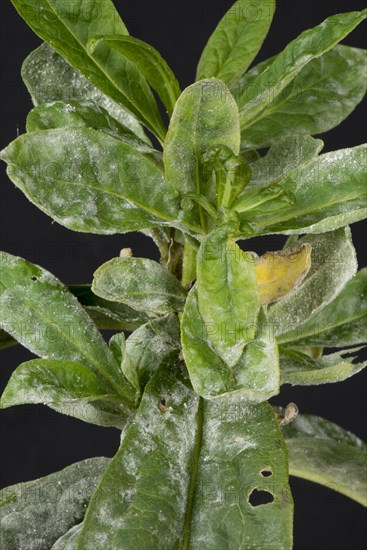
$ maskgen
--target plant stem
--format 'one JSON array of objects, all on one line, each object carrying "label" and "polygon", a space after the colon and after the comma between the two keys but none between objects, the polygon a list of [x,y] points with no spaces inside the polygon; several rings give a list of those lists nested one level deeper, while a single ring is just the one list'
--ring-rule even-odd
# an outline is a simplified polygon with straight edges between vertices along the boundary
[{"label": "plant stem", "polygon": [[182,284],[184,286],[190,283],[196,279],[196,258],[197,254],[196,252],[189,242],[185,240],[183,261]]}]

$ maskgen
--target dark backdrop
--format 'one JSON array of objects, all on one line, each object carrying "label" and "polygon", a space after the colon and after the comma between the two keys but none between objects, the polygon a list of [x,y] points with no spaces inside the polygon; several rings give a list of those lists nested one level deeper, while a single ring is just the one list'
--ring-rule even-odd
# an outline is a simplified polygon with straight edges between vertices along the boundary
[{"label": "dark backdrop", "polygon": [[[100,236],[72,232],[57,224],[27,201],[23,194],[8,180],[2,164],[1,168],[1,221],[2,249],[43,266],[67,283],[90,282],[93,272],[98,266],[118,253],[123,246],[132,246],[135,255],[158,259],[156,249],[149,239],[139,234]],[[57,414],[42,406],[12,408],[1,413],[1,486],[43,476],[84,458],[98,455],[113,456],[119,444],[118,430],[97,427]],[[196,62],[207,39],[222,15],[233,1],[174,0],[136,1],[114,0],[131,34],[154,45],[167,60],[176,73],[183,88],[194,80]],[[363,550],[367,544],[364,510],[360,505],[327,489],[295,479],[292,484],[295,501],[295,550]],[[21,62],[41,42],[19,17],[8,0],[0,2],[1,26],[1,57],[2,81],[0,86],[2,119],[1,148],[25,130],[25,118],[32,105],[20,77]],[[305,388],[285,386],[274,402],[283,405],[295,400],[302,412],[322,415],[367,440],[366,375],[361,373],[347,381],[333,385]],[[364,7],[364,1],[340,1],[278,0],[278,7],[270,34],[263,46],[258,61],[277,53],[292,39],[305,29],[314,26],[330,15],[348,10],[358,10]],[[361,104],[340,127],[324,135],[326,151],[356,145],[365,141],[366,111]],[[2,351],[0,375],[2,388],[16,366],[32,356],[27,350],[17,347]],[[352,227],[361,267],[366,265],[366,224],[361,222]],[[283,237],[266,237],[254,244],[258,252],[278,247],[283,241]],[[361,26],[344,41],[349,46],[367,47]]]}]

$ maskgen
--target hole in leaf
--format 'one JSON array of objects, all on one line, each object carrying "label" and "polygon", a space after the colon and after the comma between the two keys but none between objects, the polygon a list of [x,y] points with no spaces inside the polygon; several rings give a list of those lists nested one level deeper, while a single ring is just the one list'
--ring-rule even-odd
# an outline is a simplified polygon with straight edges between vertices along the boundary
[{"label": "hole in leaf", "polygon": [[268,504],[274,501],[274,497],[269,491],[263,490],[259,490],[255,488],[250,494],[248,498],[248,500],[251,506],[256,507],[256,506]]},{"label": "hole in leaf", "polygon": [[260,472],[261,476],[264,477],[271,477],[273,473],[270,469],[262,469]]},{"label": "hole in leaf", "polygon": [[162,397],[159,399],[158,406],[159,410],[164,413],[167,412],[168,409],[167,402],[166,398]]},{"label": "hole in leaf", "polygon": [[31,277],[32,281],[36,281],[39,279],[35,276],[33,276]]}]

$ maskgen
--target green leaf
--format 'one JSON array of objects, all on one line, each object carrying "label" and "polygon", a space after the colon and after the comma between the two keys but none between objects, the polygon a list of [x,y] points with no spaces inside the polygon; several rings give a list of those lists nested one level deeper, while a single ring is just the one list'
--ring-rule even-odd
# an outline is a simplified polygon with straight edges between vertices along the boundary
[{"label": "green leaf", "polygon": [[107,301],[95,295],[91,289],[91,285],[72,285],[67,288],[73,293],[100,330],[101,329],[120,330],[125,330],[132,331],[149,321],[149,317],[145,313],[137,311],[124,304]]},{"label": "green leaf", "polygon": [[125,58],[136,64],[142,74],[151,86],[157,93],[165,106],[170,117],[176,102],[181,92],[179,85],[174,74],[166,62],[155,48],[148,44],[136,38],[125,35],[106,35],[102,37],[92,38],[89,43],[89,49],[93,53],[98,45],[102,42],[113,50],[115,50]]},{"label": "green leaf", "polygon": [[[176,357],[181,348],[180,337],[180,326],[176,315],[172,314],[162,318],[155,319],[142,326],[129,336],[126,342],[126,347],[121,367],[125,375],[138,390],[143,390],[149,380],[154,373],[160,366]],[[139,382],[136,385],[136,376]],[[132,372],[131,376],[128,375]]]},{"label": "green leaf", "polygon": [[30,54],[25,60],[22,66],[22,78],[31,96],[35,106],[58,101],[76,100],[93,102],[108,111],[111,116],[145,142],[151,144],[140,124],[130,112],[103,93],[90,82],[79,72],[70,65],[55,51],[48,44],[44,43]]},{"label": "green leaf", "polygon": [[239,0],[233,4],[221,20],[209,40],[203,52],[198,65],[196,80],[214,77],[222,80],[228,85],[235,83],[240,76],[245,72],[257,54],[269,30],[275,8],[275,0],[261,0],[255,4],[249,0]]},{"label": "green leaf", "polygon": [[[224,83],[219,80],[213,79],[198,82],[185,89],[176,103],[165,142],[164,153],[164,162],[167,181],[182,194],[195,193],[203,195],[210,200],[215,200],[215,184],[203,168],[202,156],[210,148],[221,145],[227,146],[235,154],[239,154],[240,136],[238,110],[235,100]],[[197,209],[193,212],[186,213],[184,220],[199,220]],[[202,227],[206,228],[206,221],[203,213],[200,209],[201,213],[200,220]]]},{"label": "green leaf", "polygon": [[308,415],[299,415],[294,422],[283,427],[282,431],[288,448],[290,474],[299,477],[318,483],[341,493],[367,507],[367,445],[354,435],[333,423],[320,417]]},{"label": "green leaf", "polygon": [[158,263],[150,259],[129,257],[125,258],[119,257],[111,260],[100,266],[94,274],[94,278],[91,290],[101,298],[126,304],[136,310],[145,312],[149,315],[164,314],[183,309],[187,293],[176,278]]},{"label": "green leaf", "polygon": [[108,458],[99,457],[87,459],[69,466],[63,470],[34,481],[13,485],[1,490],[0,495],[0,525],[2,546],[8,550],[17,550],[24,548],[31,550],[51,548],[52,544],[60,537],[84,518],[86,507],[108,463]]},{"label": "green leaf", "polygon": [[352,346],[367,343],[367,267],[357,273],[347,284],[340,294],[328,305],[312,316],[310,320],[297,329],[288,331],[277,338],[279,343],[291,343],[298,346],[320,345],[329,347]]},{"label": "green leaf", "polygon": [[[246,193],[232,207],[240,213],[241,225],[241,231],[248,231],[248,223],[252,225],[254,234],[282,233],[287,234],[298,233],[321,233],[339,228],[367,217],[366,201],[367,195],[367,188],[365,184],[366,153],[367,145],[361,145],[353,148],[336,151],[322,155],[300,166],[295,172],[291,172],[275,184],[281,188],[284,195],[292,197],[292,203],[281,210],[277,209],[277,197],[250,210],[243,204]],[[245,209],[241,215],[241,208]]]},{"label": "green leaf", "polygon": [[44,404],[61,413],[78,418],[84,421],[102,426],[113,426],[121,429],[124,425],[130,410],[117,399],[115,394],[108,394],[97,377],[88,367],[73,362],[45,359],[35,359],[22,364],[14,371],[4,391],[0,401],[0,409],[25,404]]},{"label": "green leaf", "polygon": [[336,45],[367,17],[367,10],[332,15],[318,26],[305,31],[298,37],[287,45],[285,49],[273,59],[271,63],[266,65],[264,70],[252,81],[252,89],[256,93],[248,93],[247,86],[238,98],[238,102],[240,110],[241,129],[243,130],[259,116],[261,116],[265,108],[276,99],[279,95],[307,64],[321,56]]},{"label": "green leaf", "polygon": [[61,129],[34,132],[19,137],[1,153],[1,158],[8,163],[8,176],[25,194],[31,201],[61,224],[73,230],[103,234],[123,233],[172,222],[178,217],[179,206],[177,203],[176,194],[168,185],[158,167],[148,158],[131,146],[99,131],[85,128]]},{"label": "green leaf", "polygon": [[307,322],[310,318],[336,298],[357,271],[357,263],[355,250],[352,243],[350,228],[344,228],[333,232],[320,235],[308,235],[299,240],[296,244],[308,243],[312,246],[311,259],[311,269],[302,284],[296,289],[269,307],[268,314],[269,321],[273,324],[276,336],[283,340],[283,335],[295,330],[302,330],[302,325]]},{"label": "green leaf", "polygon": [[[159,369],[148,384],[134,422],[124,434],[119,451],[108,467],[90,503],[81,533],[76,545],[76,549],[107,547],[130,549],[143,548],[177,548],[211,550],[215,548],[240,548],[245,540],[248,547],[274,547],[274,532],[277,532],[277,543],[282,550],[291,549],[292,500],[288,485],[286,452],[273,411],[268,404],[250,407],[235,404],[223,406],[203,401],[193,392],[183,374],[173,365]],[[248,502],[249,495],[256,488],[272,493],[274,499],[272,503],[255,507]],[[261,469],[272,470],[271,478],[261,477]]]},{"label": "green leaf", "polygon": [[252,175],[249,186],[255,188],[260,191],[261,187],[270,185],[278,182],[292,174],[297,174],[297,170],[303,165],[315,159],[323,148],[323,141],[309,136],[295,136],[280,140],[275,144],[271,146],[267,154],[250,164]]},{"label": "green leaf", "polygon": [[357,373],[367,366],[367,361],[360,363],[352,363],[356,356],[344,357],[345,355],[353,353],[354,349],[349,349],[336,353],[325,355],[318,359],[313,359],[300,351],[281,347],[280,361],[281,379],[281,383],[286,383],[294,385],[317,385],[327,383],[333,383],[343,381]]},{"label": "green leaf", "polygon": [[203,241],[198,252],[197,265],[197,291],[200,314],[204,321],[209,341],[216,352],[226,364],[232,367],[237,363],[242,354],[244,347],[254,338],[258,314],[260,309],[260,298],[257,286],[256,276],[253,257],[243,252],[238,245],[228,238],[226,228],[218,228],[208,235]]},{"label": "green leaf", "polygon": [[112,355],[93,322],[76,299],[58,279],[45,270],[20,258],[2,252],[0,256],[0,294],[1,326],[23,345],[42,358],[76,362],[82,364],[94,372],[107,392],[115,394],[128,403],[132,400],[131,389],[116,364]]},{"label": "green leaf", "polygon": [[[362,99],[366,91],[366,70],[367,54],[366,50],[342,46],[337,46],[328,52],[307,64],[290,84],[251,122],[243,129],[241,144],[243,148],[255,149],[275,144],[281,139],[299,134],[317,134],[330,130],[342,122],[354,109]],[[245,93],[250,94],[252,90],[256,91],[256,80],[251,84],[253,69],[244,79],[243,86],[247,88]]]},{"label": "green leaf", "polygon": [[19,13],[36,34],[51,45],[68,62],[105,94],[130,111],[160,139],[164,139],[166,131],[158,110],[156,102],[147,82],[136,65],[128,60],[123,58],[107,46],[102,44],[90,55],[87,46],[89,39],[97,35],[103,35],[109,33],[127,35],[128,31],[122,22],[111,0],[95,0],[92,4],[76,6],[62,0],[11,0]]},{"label": "green leaf", "polygon": [[264,401],[279,392],[279,364],[278,351],[271,325],[268,324],[264,311],[260,311],[257,330],[254,340],[248,344],[238,362],[234,367],[230,368],[212,348],[205,324],[200,314],[199,310],[196,287],[189,292],[182,320],[181,330],[182,350],[193,387],[197,393],[206,399],[228,402],[240,402],[256,403]]},{"label": "green leaf", "polygon": [[[134,310],[127,305],[108,301],[98,297],[91,291],[91,285],[69,285],[68,288],[72,294],[76,297],[85,310],[92,319],[99,329],[110,330],[124,330],[133,331],[149,321],[149,317],[145,313]],[[0,350],[19,344],[14,338],[0,328]]]},{"label": "green leaf", "polygon": [[138,137],[134,133],[111,116],[105,109],[94,102],[79,100],[69,100],[67,101],[59,101],[36,107],[29,114],[27,118],[27,132],[33,132],[39,130],[47,130],[61,128],[89,128],[101,131],[133,147],[153,160],[160,166],[162,165],[161,153],[155,150],[144,141]]}]

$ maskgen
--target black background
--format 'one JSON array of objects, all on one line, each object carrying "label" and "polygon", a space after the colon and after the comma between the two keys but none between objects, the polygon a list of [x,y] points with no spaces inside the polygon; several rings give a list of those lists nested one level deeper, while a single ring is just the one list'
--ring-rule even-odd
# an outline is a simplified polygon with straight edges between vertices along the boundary
[{"label": "black background", "polygon": [[[94,270],[105,261],[118,254],[123,246],[132,246],[135,255],[158,259],[157,251],[149,239],[139,234],[104,236],[73,233],[57,224],[31,204],[7,178],[3,164],[1,168],[1,221],[2,249],[43,266],[67,283],[90,282]],[[25,406],[1,412],[1,486],[40,477],[87,457],[100,455],[113,456],[119,445],[119,434],[117,430],[97,427],[59,415],[42,406]],[[158,0],[149,2],[114,0],[131,34],[155,46],[174,70],[183,88],[194,80],[196,64],[205,43],[220,17],[232,5],[231,1],[204,1]],[[295,500],[295,550],[363,550],[367,543],[364,509],[357,503],[327,489],[299,480],[292,480],[292,487]],[[31,107],[30,99],[20,77],[21,62],[41,42],[19,17],[8,0],[1,0],[1,115],[2,121],[1,148],[25,130],[25,118]],[[274,402],[283,405],[295,400],[302,412],[322,415],[367,440],[366,374],[361,373],[351,379],[339,384],[305,388],[285,386]],[[263,60],[278,52],[302,31],[319,23],[327,16],[344,11],[364,9],[363,1],[337,1],[279,0],[272,28],[257,59]],[[342,125],[323,136],[326,151],[360,144],[365,141],[366,114],[365,105],[360,105]],[[2,352],[0,373],[2,389],[15,366],[32,357],[26,349],[15,347]],[[353,225],[353,235],[361,268],[366,265],[366,222]],[[258,252],[281,247],[284,237],[265,237],[251,245]],[[349,45],[367,47],[362,25],[343,42]]]}]

